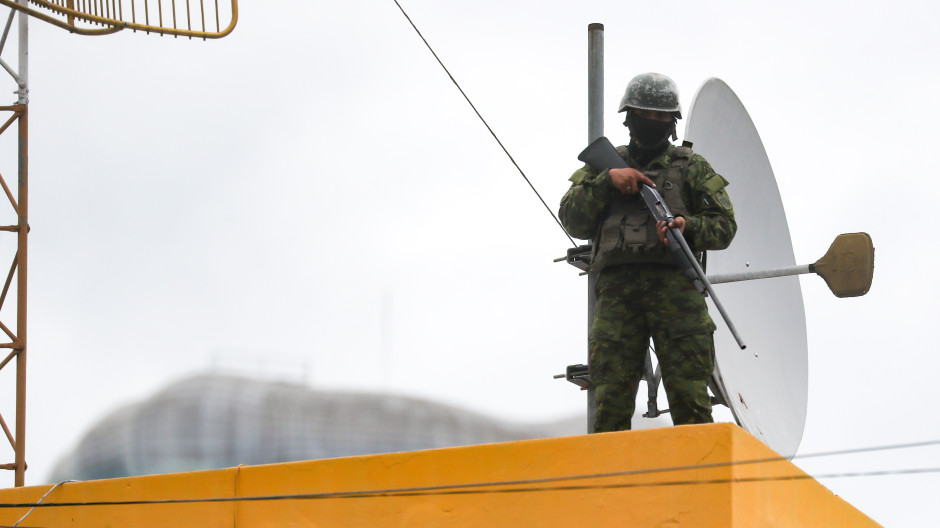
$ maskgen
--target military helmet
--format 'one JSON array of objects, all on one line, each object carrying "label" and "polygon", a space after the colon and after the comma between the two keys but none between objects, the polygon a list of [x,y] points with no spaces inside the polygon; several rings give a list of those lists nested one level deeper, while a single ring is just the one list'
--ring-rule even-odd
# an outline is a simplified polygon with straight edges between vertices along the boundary
[{"label": "military helmet", "polygon": [[646,73],[635,76],[629,83],[620,104],[619,112],[623,112],[630,108],[675,113],[677,118],[681,118],[681,109],[677,86],[673,80],[666,76],[658,73]]}]

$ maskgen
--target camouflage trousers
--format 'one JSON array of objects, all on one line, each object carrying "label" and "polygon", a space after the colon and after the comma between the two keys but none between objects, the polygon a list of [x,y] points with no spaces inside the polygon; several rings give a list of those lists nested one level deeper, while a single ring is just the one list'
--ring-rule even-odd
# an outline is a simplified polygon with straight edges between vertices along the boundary
[{"label": "camouflage trousers", "polygon": [[595,389],[596,409],[594,432],[630,430],[639,383],[643,376],[649,340],[653,339],[673,422],[677,424],[712,423],[711,406],[706,387],[714,369],[714,353],[713,334],[715,326],[708,313],[704,298],[677,267],[654,264],[629,264],[604,268],[595,286],[596,300],[595,318],[589,335],[589,360],[590,378]]}]

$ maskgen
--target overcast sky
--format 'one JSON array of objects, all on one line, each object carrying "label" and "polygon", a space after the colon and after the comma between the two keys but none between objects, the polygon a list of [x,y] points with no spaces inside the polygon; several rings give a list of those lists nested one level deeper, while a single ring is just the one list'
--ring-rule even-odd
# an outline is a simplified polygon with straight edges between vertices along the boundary
[{"label": "overcast sky", "polygon": [[[242,4],[236,30],[223,40],[207,42],[130,33],[99,37],[77,36],[33,20],[30,29],[30,191],[28,483],[43,483],[53,465],[91,425],[120,405],[146,397],[177,378],[208,369],[221,359],[255,371],[272,361],[283,376],[321,388],[391,391],[422,396],[511,420],[544,421],[583,412],[585,394],[551,376],[586,358],[586,285],[572,267],[551,261],[564,254],[568,241],[421,42],[392,0]],[[659,71],[678,81],[686,109],[697,87],[708,77],[720,77],[734,89],[753,117],[775,171],[799,264],[818,260],[838,233],[867,231],[876,245],[876,273],[870,294],[857,299],[835,299],[818,277],[802,278],[809,346],[809,409],[800,454],[939,439],[935,300],[939,297],[932,203],[940,193],[935,164],[940,77],[935,2],[685,2],[401,0],[408,12],[550,206],[555,209],[586,140],[586,27],[594,21],[606,25],[606,133],[615,140],[627,140],[615,107],[627,82],[636,72]],[[935,474],[823,479],[822,483],[883,525],[900,527],[938,518]],[[939,467],[940,448],[795,462],[814,474]],[[9,181],[16,168],[7,139],[0,169]],[[12,391],[0,410],[12,419]],[[8,368],[0,378],[12,390]],[[11,46],[2,57],[15,64]]]}]

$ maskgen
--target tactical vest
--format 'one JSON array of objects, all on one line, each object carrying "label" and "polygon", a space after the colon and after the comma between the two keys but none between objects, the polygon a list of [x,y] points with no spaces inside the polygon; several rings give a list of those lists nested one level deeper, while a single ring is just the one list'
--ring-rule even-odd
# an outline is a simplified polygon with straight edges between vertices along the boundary
[{"label": "tactical vest", "polygon": [[[592,269],[598,271],[608,266],[631,263],[646,263],[675,264],[674,259],[664,244],[660,242],[656,230],[656,223],[639,194],[625,195],[615,192],[615,196],[608,207],[607,215],[593,239],[593,250]],[[656,184],[656,188],[674,216],[689,216],[687,208],[682,199],[682,191],[692,154],[692,148],[681,146],[676,148],[666,169],[641,171]],[[626,159],[626,147],[618,147],[618,151]]]}]

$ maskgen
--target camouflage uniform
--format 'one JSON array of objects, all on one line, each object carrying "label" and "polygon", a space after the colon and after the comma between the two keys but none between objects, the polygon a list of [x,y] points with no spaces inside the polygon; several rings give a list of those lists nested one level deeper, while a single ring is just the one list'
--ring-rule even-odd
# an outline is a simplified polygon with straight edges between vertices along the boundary
[{"label": "camouflage uniform", "polygon": [[[597,304],[589,339],[589,367],[596,400],[595,432],[630,429],[639,382],[642,378],[649,338],[654,340],[673,421],[676,425],[712,422],[707,383],[714,369],[713,323],[704,300],[675,264],[627,263],[609,263],[600,272],[595,288]],[[722,249],[729,245],[736,231],[732,204],[724,188],[729,183],[714,171],[702,156],[692,154],[681,190],[681,198],[688,211],[684,236],[694,252]],[[569,178],[573,185],[562,199],[559,217],[571,236],[584,239],[594,237],[607,214],[608,204],[621,193],[612,184],[607,170],[597,174],[587,165]],[[662,170],[668,167],[677,148],[670,144],[661,154],[642,167],[629,158],[630,166],[640,171]]]}]

